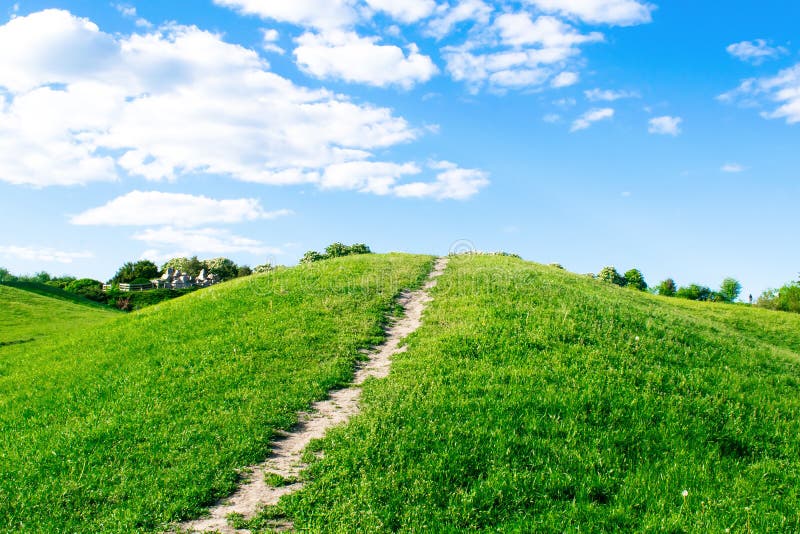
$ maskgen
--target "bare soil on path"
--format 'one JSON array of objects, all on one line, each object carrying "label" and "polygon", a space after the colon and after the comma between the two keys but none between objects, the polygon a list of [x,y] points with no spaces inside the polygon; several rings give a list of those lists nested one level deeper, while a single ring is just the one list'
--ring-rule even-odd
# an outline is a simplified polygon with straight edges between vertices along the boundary
[{"label": "bare soil on path", "polygon": [[[403,308],[403,316],[392,322],[386,333],[387,340],[368,354],[369,359],[358,367],[354,380],[349,387],[331,392],[326,400],[314,403],[308,413],[301,413],[298,424],[290,431],[282,434],[272,445],[271,456],[263,463],[245,470],[249,473],[248,480],[232,496],[211,509],[209,517],[189,522],[179,525],[177,532],[218,532],[224,534],[236,534],[249,532],[232,528],[226,519],[230,515],[235,513],[251,519],[262,507],[276,505],[282,496],[296,492],[303,487],[300,481],[280,487],[271,487],[265,480],[266,475],[275,474],[291,481],[297,479],[306,466],[302,461],[302,454],[312,440],[322,438],[330,428],[344,423],[360,411],[359,403],[363,384],[368,378],[383,378],[389,375],[392,357],[405,351],[406,347],[399,346],[405,338],[421,326],[423,312],[432,299],[428,291],[437,285],[437,278],[443,274],[449,258],[439,258],[425,285],[420,290],[402,293],[397,303]],[[286,524],[285,528],[291,529],[291,525]]]}]

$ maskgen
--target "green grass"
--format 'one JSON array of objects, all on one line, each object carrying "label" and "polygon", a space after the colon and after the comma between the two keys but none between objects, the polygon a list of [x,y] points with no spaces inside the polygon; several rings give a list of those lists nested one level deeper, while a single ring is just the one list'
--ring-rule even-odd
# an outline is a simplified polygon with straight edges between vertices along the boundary
[{"label": "green grass", "polygon": [[432,265],[431,257],[392,255],[348,258],[236,280],[103,323],[100,327],[31,344],[7,346],[0,350],[0,532],[157,532],[172,521],[199,516],[207,505],[233,491],[238,481],[237,470],[263,460],[275,430],[293,426],[297,414],[331,389],[350,382],[359,350],[381,342],[386,317],[401,289],[419,285]]},{"label": "green grass", "polygon": [[310,484],[251,524],[267,528],[270,518],[286,514],[300,531],[323,532],[726,532],[799,532],[800,523],[800,317],[735,306],[683,302],[639,293],[549,268],[504,258],[454,258],[439,284],[422,328],[409,341],[409,351],[395,358],[390,378],[366,384],[362,414],[329,434],[320,444],[326,454],[306,472]]},{"label": "green grass", "polygon": [[28,292],[55,299],[89,307],[105,309],[106,306],[70,292],[44,284],[35,282],[0,282],[0,287],[4,286],[26,291]]},{"label": "green grass", "polygon": [[70,332],[86,330],[96,326],[118,315],[107,308],[81,302],[77,303],[67,299],[54,298],[50,295],[45,296],[26,290],[0,285],[0,376],[2,376],[6,358],[4,356],[10,346],[33,343],[52,337],[58,338]]}]

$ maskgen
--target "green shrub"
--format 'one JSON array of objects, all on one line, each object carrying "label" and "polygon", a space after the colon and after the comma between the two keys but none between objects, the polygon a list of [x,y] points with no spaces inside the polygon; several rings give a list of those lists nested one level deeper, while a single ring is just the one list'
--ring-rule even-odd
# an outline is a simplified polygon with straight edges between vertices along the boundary
[{"label": "green shrub", "polygon": [[613,266],[609,266],[602,269],[598,275],[598,279],[604,282],[609,283],[620,286],[625,286],[625,279]]},{"label": "green shrub", "polygon": [[643,275],[640,270],[636,269],[631,269],[625,273],[624,278],[626,286],[641,291],[646,291],[648,288],[648,286]]},{"label": "green shrub", "polygon": [[659,284],[656,289],[657,294],[668,297],[672,297],[676,296],[677,292],[677,287],[675,282],[672,278],[668,278]]},{"label": "green shrub", "polygon": [[371,250],[366,244],[355,244],[348,246],[337,242],[326,247],[324,255],[316,251],[308,251],[299,262],[302,264],[307,264],[330,259],[354,255],[371,254]]},{"label": "green shrub", "polygon": [[152,262],[148,260],[143,260],[136,262],[127,262],[120,268],[110,282],[115,284],[124,283],[132,283],[138,279],[143,279],[148,282],[152,279],[160,277],[160,272],[157,266]]},{"label": "green shrub", "polygon": [[676,296],[683,299],[697,301],[715,301],[717,294],[707,287],[696,284],[692,284],[687,287],[682,287],[677,291]]}]

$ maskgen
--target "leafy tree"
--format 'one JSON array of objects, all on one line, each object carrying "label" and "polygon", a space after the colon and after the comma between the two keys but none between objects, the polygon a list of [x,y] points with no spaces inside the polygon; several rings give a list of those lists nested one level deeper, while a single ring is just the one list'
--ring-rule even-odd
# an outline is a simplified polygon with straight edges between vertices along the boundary
[{"label": "leafy tree", "polygon": [[205,268],[208,272],[213,273],[224,280],[228,280],[236,278],[238,274],[238,265],[228,258],[221,257],[208,260],[203,262]]},{"label": "leafy tree", "polygon": [[625,279],[613,266],[609,266],[602,269],[598,275],[598,279],[604,282],[609,283],[620,286],[625,286]]},{"label": "leafy tree", "polygon": [[687,287],[682,287],[677,291],[676,296],[684,299],[698,301],[710,301],[714,300],[715,293],[707,287],[694,284]]},{"label": "leafy tree", "polygon": [[111,280],[111,283],[131,283],[137,279],[144,279],[148,280],[159,277],[160,273],[158,267],[152,262],[148,260],[143,260],[136,262],[127,262],[120,268]]},{"label": "leafy tree", "polygon": [[677,291],[677,287],[675,282],[672,278],[668,278],[659,284],[656,290],[659,295],[668,297],[672,297],[676,296]]},{"label": "leafy tree", "polygon": [[64,288],[68,292],[76,294],[97,302],[105,303],[107,299],[107,295],[104,294],[102,290],[102,282],[92,279],[84,279],[74,280],[66,285]]},{"label": "leafy tree", "polygon": [[640,270],[636,269],[631,269],[625,273],[624,277],[626,286],[640,291],[646,291],[648,288],[648,286],[643,275]]},{"label": "leafy tree", "polygon": [[261,274],[269,272],[275,269],[274,268],[270,263],[264,263],[266,264],[256,266],[253,270],[254,275],[255,274]]},{"label": "leafy tree", "polygon": [[0,267],[0,282],[12,282],[17,280],[18,279],[7,270],[7,269]]},{"label": "leafy tree", "polygon": [[180,257],[171,259],[162,266],[162,272],[166,272],[170,268],[178,270],[187,274],[193,278],[199,276],[200,272],[206,266],[195,255],[191,258]]},{"label": "leafy tree", "polygon": [[237,276],[237,278],[249,276],[253,274],[253,269],[246,265],[243,265],[238,267]]},{"label": "leafy tree", "polygon": [[325,250],[325,254],[326,258],[333,258],[342,257],[346,256],[350,254],[350,247],[338,242],[328,245]]},{"label": "leafy tree", "polygon": [[320,261],[327,259],[327,256],[315,251],[307,251],[304,255],[300,261],[301,264],[308,264]]},{"label": "leafy tree", "polygon": [[354,244],[347,248],[349,249],[347,255],[358,255],[371,254],[372,252],[370,248],[365,244]]},{"label": "leafy tree", "polygon": [[723,280],[719,294],[725,302],[733,303],[739,296],[741,294],[742,288],[741,284],[736,280],[730,277]]}]

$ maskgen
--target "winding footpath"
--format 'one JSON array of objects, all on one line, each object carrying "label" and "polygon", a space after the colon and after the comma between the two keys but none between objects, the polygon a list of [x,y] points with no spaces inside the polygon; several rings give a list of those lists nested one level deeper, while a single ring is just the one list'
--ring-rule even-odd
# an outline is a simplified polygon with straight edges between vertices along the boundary
[{"label": "winding footpath", "polygon": [[[300,414],[299,422],[291,431],[283,433],[272,445],[272,455],[263,463],[249,468],[249,480],[229,498],[211,509],[210,517],[181,524],[178,532],[218,532],[224,534],[242,534],[249,531],[233,529],[225,518],[231,514],[240,514],[246,518],[251,518],[263,507],[277,504],[280,498],[300,490],[304,484],[299,482],[280,487],[271,487],[264,481],[267,474],[276,474],[290,480],[296,480],[306,466],[302,461],[302,454],[312,440],[322,438],[330,428],[346,422],[360,411],[359,403],[363,384],[368,378],[383,378],[389,375],[392,357],[405,351],[406,347],[399,347],[402,341],[421,326],[423,312],[432,300],[429,291],[436,286],[438,277],[444,273],[449,258],[439,258],[425,285],[420,290],[402,293],[398,302],[404,310],[403,316],[392,323],[387,332],[387,340],[368,354],[370,358],[357,369],[354,380],[348,388],[332,391],[327,399],[313,404],[310,412]],[[292,529],[288,523],[284,528]]]}]

